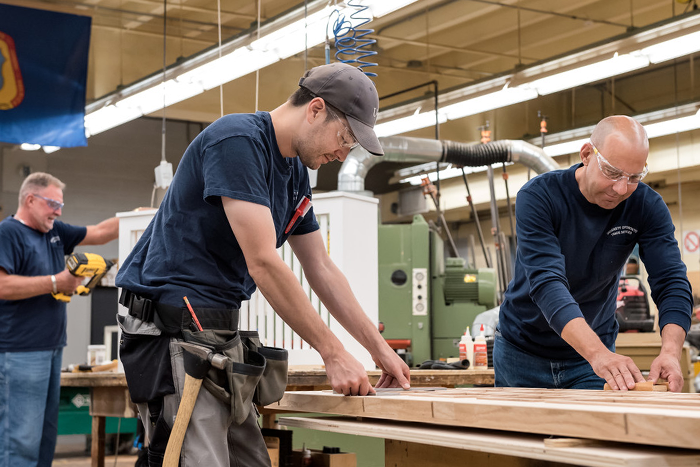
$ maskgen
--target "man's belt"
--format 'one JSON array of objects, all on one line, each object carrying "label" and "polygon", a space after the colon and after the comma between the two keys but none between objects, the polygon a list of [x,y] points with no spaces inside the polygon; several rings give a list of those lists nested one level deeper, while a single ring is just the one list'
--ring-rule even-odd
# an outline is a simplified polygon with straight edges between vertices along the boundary
[{"label": "man's belt", "polygon": [[[184,306],[178,307],[157,302],[140,296],[124,288],[118,302],[128,308],[130,315],[146,322],[153,322],[162,331],[172,335],[179,334],[181,329],[190,328],[191,316]],[[238,308],[205,308],[195,307],[196,314],[203,328],[214,329],[226,329],[234,331],[238,329],[239,312]]]},{"label": "man's belt", "polygon": [[173,306],[162,304],[140,296],[124,288],[118,302],[128,308],[129,314],[145,322],[153,322],[157,311],[163,314],[174,314],[178,317],[181,312],[181,308]]}]

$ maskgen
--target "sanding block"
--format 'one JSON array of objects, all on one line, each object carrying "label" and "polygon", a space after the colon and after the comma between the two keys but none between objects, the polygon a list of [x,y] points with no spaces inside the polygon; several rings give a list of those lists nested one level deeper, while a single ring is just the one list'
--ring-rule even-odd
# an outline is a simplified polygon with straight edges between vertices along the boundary
[{"label": "sanding block", "polygon": [[[632,391],[645,391],[668,392],[668,382],[659,380],[655,383],[651,381],[636,383]],[[605,383],[604,390],[612,390],[608,383]]]}]

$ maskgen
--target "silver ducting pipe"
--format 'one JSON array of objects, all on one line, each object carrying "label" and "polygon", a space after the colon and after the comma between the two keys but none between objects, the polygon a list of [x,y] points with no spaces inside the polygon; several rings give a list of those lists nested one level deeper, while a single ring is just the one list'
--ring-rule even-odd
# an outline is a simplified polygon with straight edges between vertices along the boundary
[{"label": "silver ducting pipe", "polygon": [[392,136],[378,138],[386,154],[380,157],[372,155],[360,147],[352,151],[344,162],[338,174],[338,191],[357,192],[364,191],[364,180],[369,170],[378,163],[386,161],[423,163],[433,161],[446,162],[464,166],[476,167],[489,165],[500,162],[519,162],[533,170],[538,174],[558,169],[557,163],[540,148],[524,141],[512,140],[502,140],[484,144],[474,143],[463,143],[450,141],[408,137]]}]

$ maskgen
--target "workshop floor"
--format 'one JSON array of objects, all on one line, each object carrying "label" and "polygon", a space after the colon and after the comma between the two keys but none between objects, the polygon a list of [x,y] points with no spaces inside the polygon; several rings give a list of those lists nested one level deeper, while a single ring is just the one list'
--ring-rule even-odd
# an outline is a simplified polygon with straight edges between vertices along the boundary
[{"label": "workshop floor", "polygon": [[[86,450],[86,445],[84,437],[59,437],[59,441],[57,445],[52,467],[91,467],[91,459],[89,450]],[[137,455],[125,454],[119,454],[115,460],[115,455],[105,455],[104,467],[134,467],[137,459]]]}]

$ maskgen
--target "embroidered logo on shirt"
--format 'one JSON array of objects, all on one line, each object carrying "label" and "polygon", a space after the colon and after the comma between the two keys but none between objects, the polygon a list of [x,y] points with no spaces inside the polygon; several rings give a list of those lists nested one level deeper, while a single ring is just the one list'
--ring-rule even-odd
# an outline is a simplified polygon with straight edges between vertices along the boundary
[{"label": "embroidered logo on shirt", "polygon": [[623,226],[616,226],[611,229],[605,233],[609,236],[625,235],[632,235],[637,234],[638,230],[630,226],[627,225]]},{"label": "embroidered logo on shirt", "polygon": [[59,236],[55,236],[50,239],[50,243],[56,243],[60,242],[60,238]]}]

